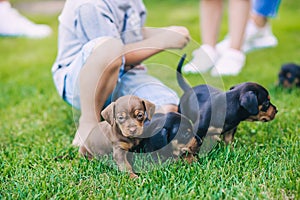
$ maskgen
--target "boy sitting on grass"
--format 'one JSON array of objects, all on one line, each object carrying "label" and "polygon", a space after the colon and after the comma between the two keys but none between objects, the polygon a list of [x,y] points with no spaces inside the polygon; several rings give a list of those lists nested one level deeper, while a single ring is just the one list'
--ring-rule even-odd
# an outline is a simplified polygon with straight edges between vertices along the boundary
[{"label": "boy sitting on grass", "polygon": [[[158,109],[156,112],[166,112],[177,111],[178,97],[175,92],[153,77],[147,74],[146,68],[141,65],[141,62],[153,55],[166,49],[179,48],[185,47],[189,40],[189,32],[185,27],[179,26],[172,26],[164,28],[150,28],[144,27],[146,15],[146,10],[142,0],[67,0],[63,10],[59,17],[58,54],[55,62],[52,68],[53,79],[58,92],[63,99],[74,107],[81,110],[81,115],[79,121],[79,126],[73,142],[74,145],[81,146],[89,134],[97,125],[100,120],[100,111],[113,100],[121,96],[129,94],[135,95],[145,99],[155,104]],[[129,70],[131,71],[125,74]]]}]

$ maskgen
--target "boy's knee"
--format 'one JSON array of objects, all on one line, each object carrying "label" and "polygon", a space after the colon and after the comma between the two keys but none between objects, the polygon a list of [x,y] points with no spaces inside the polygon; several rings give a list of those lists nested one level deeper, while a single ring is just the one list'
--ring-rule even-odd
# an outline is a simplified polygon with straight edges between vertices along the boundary
[{"label": "boy's knee", "polygon": [[94,51],[99,51],[103,53],[103,54],[107,54],[118,57],[122,55],[123,51],[123,49],[124,45],[120,39],[109,37],[101,37],[97,42],[97,43],[94,48]]},{"label": "boy's knee", "polygon": [[156,110],[155,112],[158,113],[163,113],[174,112],[178,112],[178,106],[176,105],[171,104],[167,104],[165,105],[159,106]]},{"label": "boy's knee", "polygon": [[123,47],[124,46],[121,40],[119,39],[114,38],[110,37],[104,37],[99,39],[98,39],[97,43],[94,48],[93,50],[94,58],[100,63],[104,64],[112,70],[118,69],[122,65]]}]

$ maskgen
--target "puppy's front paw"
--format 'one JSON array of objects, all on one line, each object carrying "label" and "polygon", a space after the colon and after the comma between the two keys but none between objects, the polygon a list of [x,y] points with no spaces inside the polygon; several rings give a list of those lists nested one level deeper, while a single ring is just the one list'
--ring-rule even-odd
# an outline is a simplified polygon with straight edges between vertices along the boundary
[{"label": "puppy's front paw", "polygon": [[189,153],[184,153],[181,157],[183,160],[190,164],[197,161],[197,159],[193,154]]},{"label": "puppy's front paw", "polygon": [[130,179],[135,179],[139,177],[138,175],[133,172],[131,172],[130,175]]}]

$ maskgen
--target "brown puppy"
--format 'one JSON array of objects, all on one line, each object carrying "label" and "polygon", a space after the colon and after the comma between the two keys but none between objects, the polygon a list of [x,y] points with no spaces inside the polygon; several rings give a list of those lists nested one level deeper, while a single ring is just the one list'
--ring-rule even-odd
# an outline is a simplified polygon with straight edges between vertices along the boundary
[{"label": "brown puppy", "polygon": [[155,105],[150,102],[131,95],[121,97],[114,102],[113,102],[101,112],[102,117],[107,121],[103,123],[108,130],[104,133],[108,138],[112,145],[113,152],[113,156],[118,166],[121,171],[126,171],[130,172],[130,177],[134,178],[138,176],[134,172],[131,165],[127,159],[127,154],[130,149],[135,146],[139,144],[142,139],[143,128],[144,122],[147,119],[151,120],[153,114],[155,110]]},{"label": "brown puppy", "polygon": [[[120,98],[113,102],[102,111],[101,114],[105,121],[98,123],[98,126],[93,129],[87,138],[81,146],[79,150],[80,154],[89,157],[87,158],[92,158],[96,156],[103,155],[107,154],[113,151],[112,141],[119,140],[119,138],[127,140],[133,137],[136,137],[142,134],[143,128],[143,123],[146,118],[151,119],[154,111],[155,111],[155,105],[154,105],[148,101],[139,98],[135,96],[127,95]],[[115,136],[118,139],[114,139]]]}]

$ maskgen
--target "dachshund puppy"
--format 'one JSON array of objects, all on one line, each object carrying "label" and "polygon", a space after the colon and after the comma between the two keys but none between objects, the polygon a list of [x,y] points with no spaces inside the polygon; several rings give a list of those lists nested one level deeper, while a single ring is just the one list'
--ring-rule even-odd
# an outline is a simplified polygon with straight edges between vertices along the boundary
[{"label": "dachshund puppy", "polygon": [[[220,90],[208,85],[200,85],[193,87],[191,87],[186,83],[181,74],[181,70],[185,57],[183,56],[178,65],[177,72],[177,80],[184,93],[180,99],[179,112],[188,117],[193,122],[193,130],[195,134],[203,140],[205,136],[218,135],[223,135],[223,138],[226,144],[232,143],[237,126],[238,126],[241,121],[260,121],[265,122],[273,120],[277,111],[276,107],[270,102],[270,96],[267,90],[259,84],[251,82],[242,83],[233,87],[231,87],[229,91],[225,92],[220,91]],[[187,145],[191,152],[197,153],[200,148],[197,143],[196,138]]]},{"label": "dachshund puppy", "polygon": [[99,123],[100,130],[91,133],[85,142],[85,145],[80,148],[80,153],[89,157],[106,154],[113,151],[113,156],[120,170],[129,172],[131,178],[137,177],[127,159],[127,152],[133,147],[139,144],[142,139],[143,126],[146,119],[151,120],[155,110],[155,105],[150,102],[131,95],[127,95],[119,98],[106,107],[101,113],[101,114],[105,121]]},{"label": "dachshund puppy", "polygon": [[294,86],[299,87],[300,87],[300,66],[296,64],[292,63],[286,63],[288,64],[283,64],[280,71],[278,75],[279,83],[278,82],[279,86],[281,86],[286,88],[290,88]]},{"label": "dachshund puppy", "polygon": [[161,113],[157,113],[153,115],[151,121],[146,121],[144,125],[144,131],[143,136],[145,137],[140,143],[129,151],[136,152],[151,153],[152,157],[157,158],[159,157],[160,160],[163,161],[169,158],[175,158],[175,159],[185,151],[184,147],[194,136],[192,129],[193,129],[191,122],[186,117],[179,113],[171,112],[165,114]]}]

